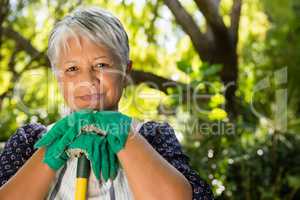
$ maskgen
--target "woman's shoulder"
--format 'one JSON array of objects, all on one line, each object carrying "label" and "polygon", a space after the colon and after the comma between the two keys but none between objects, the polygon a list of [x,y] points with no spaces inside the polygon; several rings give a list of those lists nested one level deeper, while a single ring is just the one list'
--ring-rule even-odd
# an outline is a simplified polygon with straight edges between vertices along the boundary
[{"label": "woman's shoulder", "polygon": [[152,121],[148,121],[144,122],[140,125],[139,132],[142,135],[151,143],[156,142],[160,143],[161,142],[160,139],[169,142],[168,140],[176,140],[177,143],[178,141],[174,128],[167,122],[166,121],[160,122],[155,121],[151,120]]},{"label": "woman's shoulder", "polygon": [[152,146],[156,151],[172,165],[187,178],[192,187],[193,193],[193,200],[204,199],[209,199],[209,200],[213,199],[213,194],[209,185],[199,176],[198,172],[193,169],[192,168],[189,163],[190,159],[188,155],[184,153],[184,152],[174,130],[171,125],[167,122],[147,121],[141,125],[139,132]]},{"label": "woman's shoulder", "polygon": [[12,148],[23,148],[26,146],[33,146],[34,144],[41,136],[47,129],[45,126],[39,123],[29,123],[24,125],[23,125],[16,129],[15,133],[10,136],[10,137],[5,144],[4,149],[5,150],[12,150]]},{"label": "woman's shoulder", "polygon": [[139,132],[139,133],[146,137],[150,140],[152,141],[156,137],[163,137],[163,138],[167,136],[175,136],[175,132],[172,126],[167,122],[159,122],[152,120],[144,122],[140,125]]},{"label": "woman's shoulder", "polygon": [[34,148],[34,144],[41,136],[46,130],[46,127],[38,123],[29,123],[19,127],[11,136],[7,141],[4,146],[3,150],[0,154],[0,186],[4,184],[10,177],[14,175],[17,171],[32,155],[36,150]]},{"label": "woman's shoulder", "polygon": [[180,156],[185,162],[189,162],[190,158],[184,153],[183,153],[181,145],[179,140],[174,129],[169,123],[165,121],[163,122],[159,122],[152,120],[150,121],[144,122],[141,126],[139,130],[139,133],[151,144],[153,148],[157,151],[165,158],[169,161],[172,161],[174,157]]}]

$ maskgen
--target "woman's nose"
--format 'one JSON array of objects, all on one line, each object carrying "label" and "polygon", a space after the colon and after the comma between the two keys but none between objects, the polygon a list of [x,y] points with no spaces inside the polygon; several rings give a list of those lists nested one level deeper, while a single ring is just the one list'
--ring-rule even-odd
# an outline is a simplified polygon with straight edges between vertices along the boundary
[{"label": "woman's nose", "polygon": [[91,70],[87,70],[84,74],[83,80],[92,85],[97,86],[100,84],[100,81],[99,76],[98,78],[95,72],[96,71]]}]

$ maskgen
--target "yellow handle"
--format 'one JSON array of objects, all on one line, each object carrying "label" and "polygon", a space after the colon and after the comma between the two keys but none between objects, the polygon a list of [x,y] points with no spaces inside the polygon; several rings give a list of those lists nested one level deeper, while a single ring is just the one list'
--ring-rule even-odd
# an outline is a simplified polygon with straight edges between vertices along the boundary
[{"label": "yellow handle", "polygon": [[88,183],[87,178],[83,178],[77,177],[79,178],[76,178],[75,199],[76,200],[86,200],[87,189],[87,185]]}]

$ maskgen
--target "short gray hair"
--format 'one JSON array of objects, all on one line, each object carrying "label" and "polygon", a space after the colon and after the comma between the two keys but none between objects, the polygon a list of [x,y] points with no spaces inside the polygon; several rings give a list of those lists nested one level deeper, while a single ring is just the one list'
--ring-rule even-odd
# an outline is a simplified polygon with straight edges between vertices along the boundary
[{"label": "short gray hair", "polygon": [[113,56],[117,56],[119,64],[123,67],[127,65],[129,61],[129,51],[128,36],[120,20],[109,12],[100,8],[96,7],[80,7],[75,10],[60,21],[56,23],[50,35],[48,43],[48,49],[47,54],[51,64],[51,66],[55,71],[58,56],[60,52],[61,44],[64,49],[69,48],[66,41],[69,36],[75,36],[76,40],[80,36],[86,36],[92,41],[99,45],[103,45],[110,50]]}]

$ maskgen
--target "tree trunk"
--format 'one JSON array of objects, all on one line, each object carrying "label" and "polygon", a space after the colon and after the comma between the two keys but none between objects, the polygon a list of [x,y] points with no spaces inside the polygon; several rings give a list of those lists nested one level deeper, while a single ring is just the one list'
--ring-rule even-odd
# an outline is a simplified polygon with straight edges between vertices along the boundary
[{"label": "tree trunk", "polygon": [[193,18],[185,9],[178,0],[164,0],[165,3],[174,15],[176,21],[189,36],[196,51],[202,60],[211,64],[221,64],[223,67],[219,75],[225,87],[225,96],[226,100],[225,109],[229,115],[229,119],[234,119],[237,114],[235,95],[237,89],[238,71],[238,60],[237,51],[238,31],[242,0],[233,0],[233,5],[231,11],[231,23],[230,27],[226,27],[219,13],[219,8],[220,0],[194,0],[197,6],[202,13],[206,20],[207,28],[207,32],[202,33],[199,26],[196,23]]}]

